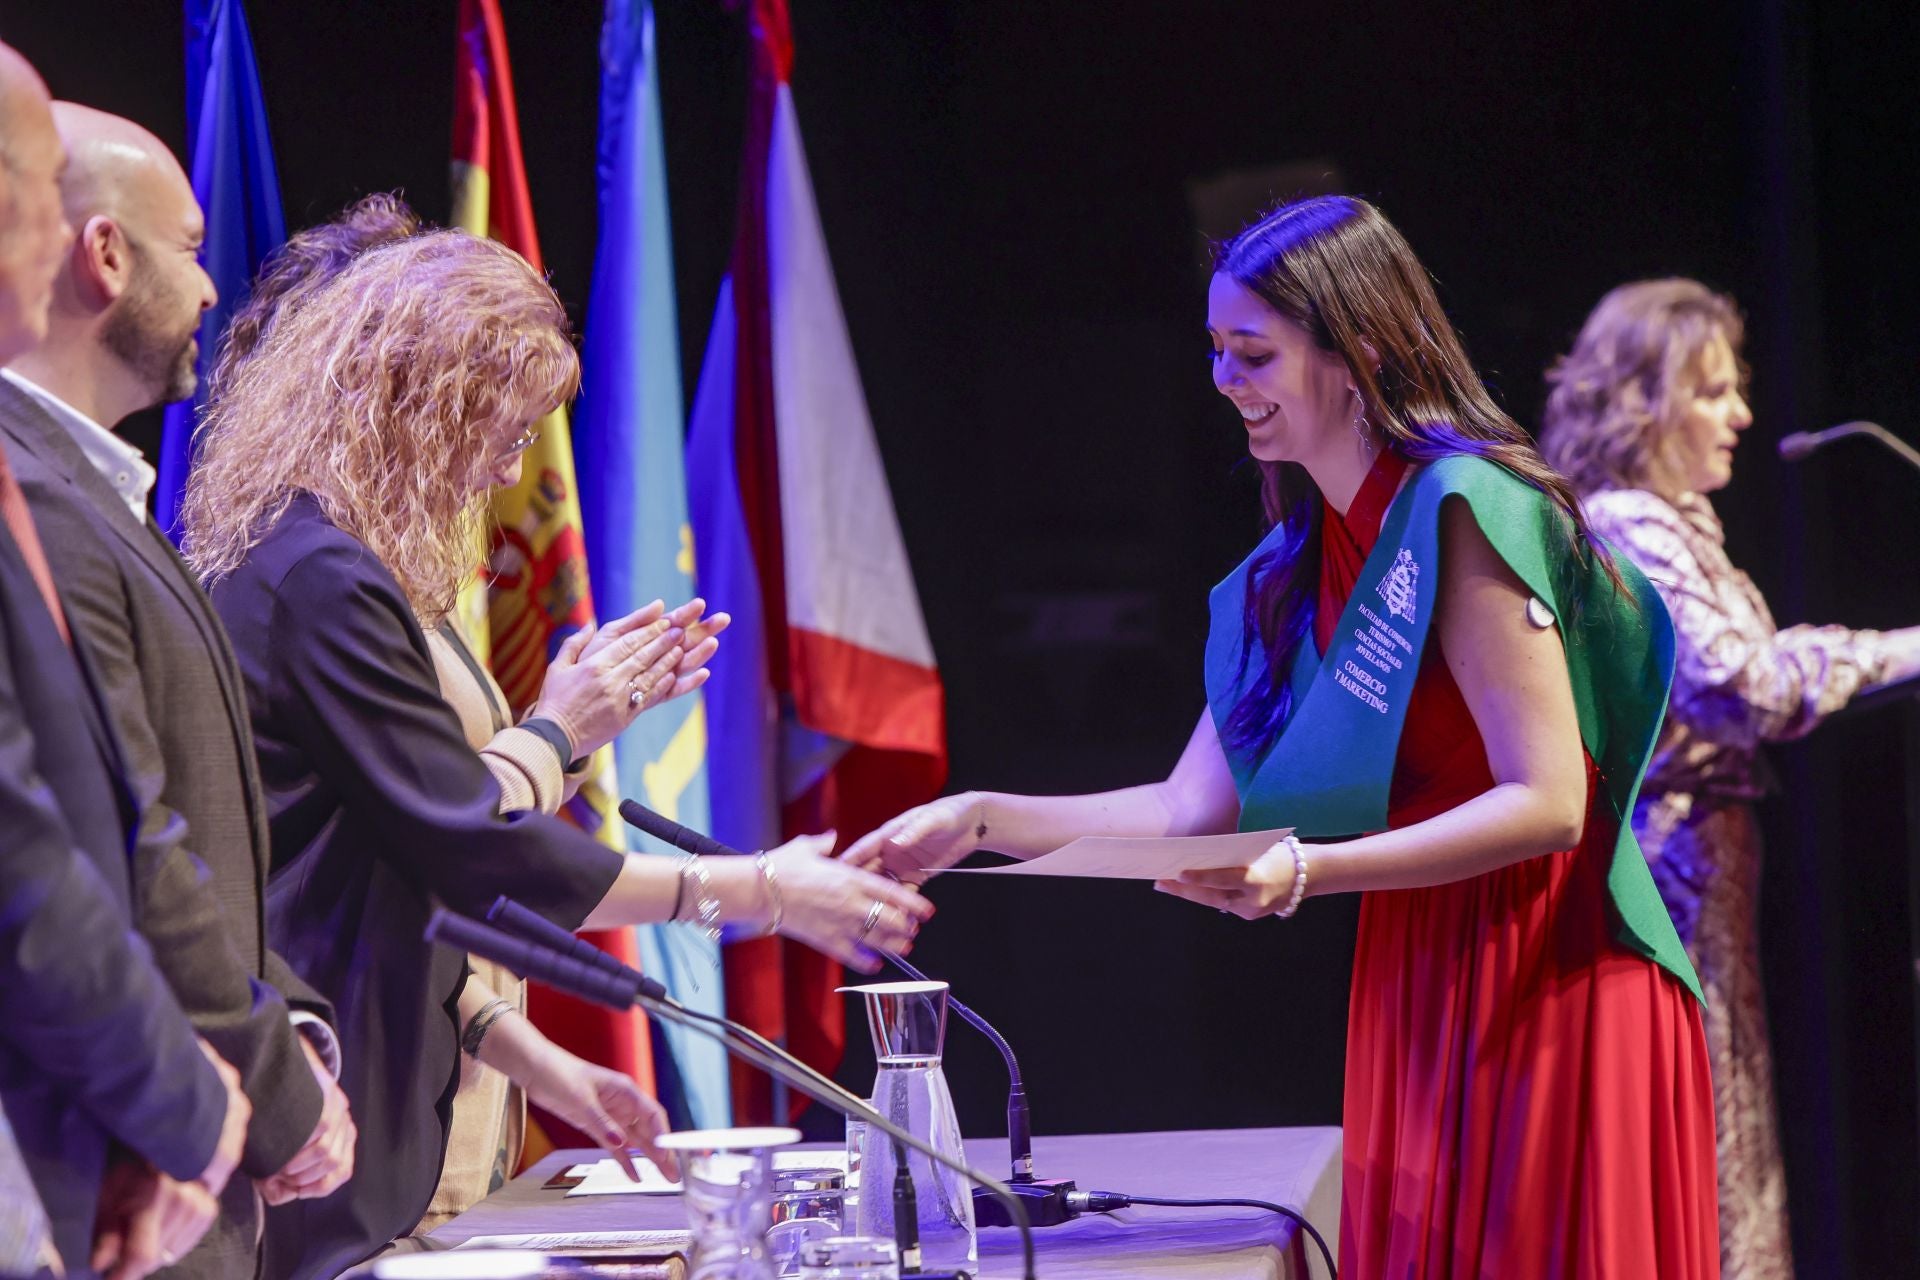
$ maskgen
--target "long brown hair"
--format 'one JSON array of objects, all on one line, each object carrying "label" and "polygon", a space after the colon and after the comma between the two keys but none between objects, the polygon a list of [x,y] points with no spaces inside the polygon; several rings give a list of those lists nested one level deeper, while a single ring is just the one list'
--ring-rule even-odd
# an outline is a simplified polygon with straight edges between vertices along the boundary
[{"label": "long brown hair", "polygon": [[[1321,350],[1343,357],[1361,397],[1367,419],[1390,447],[1418,463],[1468,453],[1503,466],[1545,494],[1565,517],[1567,534],[1588,550],[1594,547],[1571,485],[1547,465],[1522,429],[1493,402],[1438,301],[1429,274],[1398,230],[1373,205],[1357,198],[1334,195],[1282,204],[1216,248],[1214,267],[1306,332]],[[1292,711],[1289,680],[1293,661],[1312,621],[1318,593],[1321,494],[1302,465],[1261,461],[1263,507],[1267,521],[1286,530],[1280,543],[1250,566],[1243,612],[1241,677],[1257,642],[1268,661],[1266,679],[1245,694],[1223,728],[1224,745],[1251,754],[1266,748]]]}]

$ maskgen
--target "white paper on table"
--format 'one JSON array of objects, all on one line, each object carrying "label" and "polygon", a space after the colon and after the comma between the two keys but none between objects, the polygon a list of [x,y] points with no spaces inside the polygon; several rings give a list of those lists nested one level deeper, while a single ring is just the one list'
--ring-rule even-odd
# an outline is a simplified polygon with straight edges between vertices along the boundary
[{"label": "white paper on table", "polygon": [[666,1253],[685,1250],[691,1246],[691,1233],[684,1230],[641,1230],[475,1236],[457,1245],[454,1249],[518,1249],[578,1256],[598,1254]]},{"label": "white paper on table", "polygon": [[944,874],[961,873],[1151,880],[1176,877],[1183,871],[1223,867],[1246,867],[1294,830],[1292,828],[1207,836],[1150,838],[1093,837],[1081,838],[1047,854],[1001,866],[951,869]]},{"label": "white paper on table", "polygon": [[[678,1194],[683,1188],[683,1183],[668,1180],[650,1160],[636,1155],[633,1159],[640,1181],[630,1181],[618,1163],[611,1159],[603,1159],[593,1166],[580,1183],[565,1192],[567,1197],[624,1194]],[[775,1172],[800,1169],[833,1169],[844,1173],[848,1167],[845,1150],[803,1151],[780,1150],[772,1152],[772,1166]]]}]

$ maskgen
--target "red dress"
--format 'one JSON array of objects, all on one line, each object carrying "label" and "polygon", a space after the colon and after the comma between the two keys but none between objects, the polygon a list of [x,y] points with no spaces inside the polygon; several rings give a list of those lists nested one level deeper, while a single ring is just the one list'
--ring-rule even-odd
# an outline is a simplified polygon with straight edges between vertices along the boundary
[{"label": "red dress", "polygon": [[[1543,1280],[1554,1277],[1696,1280],[1719,1275],[1712,1093],[1700,1006],[1678,980],[1617,942],[1604,878],[1617,830],[1589,757],[1589,818],[1578,848],[1532,858],[1467,880],[1430,888],[1368,892],[1363,896],[1350,1003],[1344,1111],[1340,1273],[1349,1280]],[[1481,737],[1441,654],[1437,626],[1430,637],[1411,697],[1390,794],[1389,825],[1402,828],[1459,805],[1494,785]],[[1343,519],[1329,507],[1323,517],[1321,590],[1314,634],[1323,652],[1406,466],[1384,454]]]}]

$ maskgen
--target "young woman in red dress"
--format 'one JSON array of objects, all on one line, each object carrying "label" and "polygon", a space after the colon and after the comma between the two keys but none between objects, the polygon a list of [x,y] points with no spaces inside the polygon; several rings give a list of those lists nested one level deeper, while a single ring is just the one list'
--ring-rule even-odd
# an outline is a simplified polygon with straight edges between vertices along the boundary
[{"label": "young woman in red dress", "polygon": [[1329,196],[1280,207],[1221,248],[1208,299],[1215,382],[1243,419],[1273,532],[1214,595],[1208,707],[1173,773],[1162,782],[1099,795],[1043,797],[967,792],[904,813],[854,846],[847,857],[918,879],[982,847],[1032,857],[1085,835],[1180,836],[1293,826],[1338,844],[1282,839],[1250,867],[1191,873],[1161,889],[1246,918],[1291,915],[1306,896],[1364,894],[1348,1022],[1341,1269],[1352,1280],[1488,1277],[1717,1277],[1712,1095],[1695,980],[1619,815],[1632,806],[1671,670],[1671,627],[1642,578],[1592,545],[1570,490],[1483,389],[1412,250],[1379,212],[1360,200]]}]

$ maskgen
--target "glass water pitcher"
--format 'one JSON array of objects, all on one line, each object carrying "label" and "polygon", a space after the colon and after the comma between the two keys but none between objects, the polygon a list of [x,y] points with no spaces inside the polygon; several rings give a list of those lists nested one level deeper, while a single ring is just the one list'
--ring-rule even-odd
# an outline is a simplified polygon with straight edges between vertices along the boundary
[{"label": "glass water pitcher", "polygon": [[[955,1161],[963,1157],[961,1134],[941,1064],[949,989],[945,982],[896,982],[842,988],[864,998],[878,1067],[871,1103],[881,1115]],[[914,1192],[922,1268],[929,1270],[976,1270],[977,1246],[970,1184],[962,1176],[919,1153],[907,1151],[907,1166]],[[861,1185],[856,1207],[858,1235],[895,1239],[895,1147],[892,1139],[878,1128],[867,1127],[860,1152]]]}]

